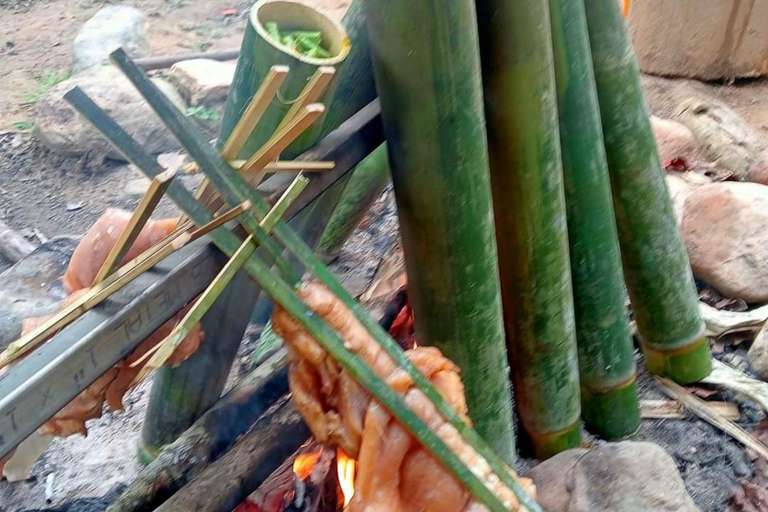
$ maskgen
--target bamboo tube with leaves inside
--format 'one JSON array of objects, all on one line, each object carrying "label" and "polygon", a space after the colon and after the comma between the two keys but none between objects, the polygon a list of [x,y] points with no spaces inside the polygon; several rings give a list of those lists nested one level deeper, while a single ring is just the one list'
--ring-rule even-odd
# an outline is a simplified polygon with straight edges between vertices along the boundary
[{"label": "bamboo tube with leaves inside", "polygon": [[327,261],[331,261],[337,257],[346,241],[367,213],[373,203],[380,196],[390,179],[389,163],[386,144],[383,144],[357,165],[342,194],[340,199],[329,220],[320,238],[316,251],[320,257]]},{"label": "bamboo tube with leaves inside", "polygon": [[[257,129],[248,138],[239,156],[247,159],[266,143],[291,109],[293,102],[300,100],[300,95],[308,81],[321,66],[340,66],[345,60],[349,51],[347,36],[342,26],[308,5],[289,0],[261,0],[251,8],[232,85],[223,117],[219,143],[223,144],[237,124],[246,106],[274,65],[288,65],[291,72],[281,86],[277,99],[266,110]],[[319,44],[325,53],[312,55],[298,44],[285,44],[278,32],[300,31],[319,35]],[[284,151],[285,158],[293,158],[309,147],[316,141],[322,127],[318,122]],[[331,86],[323,97],[330,97]]]},{"label": "bamboo tube with leaves inside", "polygon": [[439,0],[381,2],[377,0],[364,0],[377,87],[381,97],[382,117],[386,133],[418,342],[438,347],[461,368],[470,414],[479,434],[508,462],[514,457],[510,398],[499,289],[497,259],[484,123],[475,9],[473,0],[452,1],[449,5]]},{"label": "bamboo tube with leaves inside", "polygon": [[550,6],[567,216],[578,350],[582,413],[587,430],[610,441],[635,433],[640,423],[633,349],[625,301],[623,276],[598,104],[597,100],[583,0],[550,0]]},{"label": "bamboo tube with leaves inside", "polygon": [[536,458],[544,458],[580,445],[580,414],[578,368],[559,139],[555,82],[547,0],[477,0],[491,170],[505,321],[509,354],[514,377],[515,399],[523,430]]},{"label": "bamboo tube with leaves inside", "polygon": [[647,366],[652,373],[663,376],[682,384],[695,382],[711,372],[711,352],[699,310],[697,295],[686,251],[676,223],[657,150],[638,68],[618,3],[614,0],[588,0],[585,4],[592,55],[625,277]]}]

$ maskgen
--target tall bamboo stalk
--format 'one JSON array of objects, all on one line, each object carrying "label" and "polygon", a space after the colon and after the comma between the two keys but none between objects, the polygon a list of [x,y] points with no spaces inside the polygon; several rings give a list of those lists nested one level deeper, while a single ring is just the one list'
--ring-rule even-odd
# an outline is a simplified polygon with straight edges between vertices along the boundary
[{"label": "tall bamboo stalk", "polygon": [[562,177],[553,57],[547,0],[477,0],[491,170],[508,352],[513,370],[517,411],[536,458],[545,458],[580,444],[580,411],[578,369],[564,195]]},{"label": "tall bamboo stalk", "polygon": [[386,144],[383,144],[362,161],[355,169],[343,192],[338,204],[332,214],[320,238],[316,251],[325,261],[331,261],[337,257],[346,241],[364,217],[373,203],[378,199],[390,179],[390,170]]},{"label": "tall bamboo stalk", "polygon": [[450,1],[364,0],[377,87],[381,96],[383,124],[386,133],[418,340],[423,344],[437,346],[461,368],[470,413],[478,432],[508,462],[514,457],[510,394],[505,352],[485,133],[475,10],[472,0]]},{"label": "tall bamboo stalk", "polygon": [[550,0],[550,6],[565,191],[579,361],[582,414],[587,430],[610,441],[636,432],[640,421],[637,395],[633,349],[624,297],[624,283],[596,91],[583,0]]},{"label": "tall bamboo stalk", "polygon": [[700,316],[696,291],[685,248],[678,230],[655,143],[638,68],[618,3],[614,0],[590,0],[585,2],[596,82],[625,276],[647,365],[652,373],[665,376],[681,384],[697,381],[711,372],[711,355],[703,321]]}]

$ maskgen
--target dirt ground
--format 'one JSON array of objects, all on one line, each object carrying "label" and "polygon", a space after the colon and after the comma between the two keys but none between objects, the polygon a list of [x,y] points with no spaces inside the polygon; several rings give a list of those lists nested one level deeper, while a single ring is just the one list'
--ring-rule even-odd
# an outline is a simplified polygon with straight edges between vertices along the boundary
[{"label": "dirt ground", "polygon": [[[40,79],[52,74],[63,75],[69,69],[71,44],[78,28],[105,3],[92,0],[0,0],[0,157],[0,219],[33,240],[64,234],[80,234],[109,206],[132,208],[140,197],[127,193],[124,186],[141,175],[125,164],[90,157],[68,158],[54,155],[37,143],[27,130],[17,126],[32,119],[29,95],[40,89]],[[148,388],[145,384],[130,394],[126,413],[107,416],[90,424],[91,436],[58,440],[35,467],[33,481],[19,484],[0,483],[0,512],[43,510],[103,510],[107,494],[116,492],[139,472],[140,466],[134,455]],[[693,498],[704,512],[722,512],[739,478],[751,478],[754,469],[741,446],[706,423],[691,417],[685,420],[646,420],[635,439],[653,441],[664,447],[673,456]],[[119,3],[136,6],[148,16],[148,34],[153,56],[238,47],[249,2],[225,0],[138,0]],[[752,80],[729,85],[645,77],[645,83],[652,112],[661,117],[671,117],[677,106],[695,89],[728,103],[758,129],[768,132],[768,81]],[[357,232],[334,267],[349,288],[358,293],[369,286],[383,254],[398,236],[391,190],[380,200],[362,230]],[[234,379],[247,368],[256,333],[250,333],[231,377]],[[748,404],[740,403],[743,427],[751,429],[763,415]],[[350,0],[312,0],[339,19]],[[662,398],[641,366],[640,390],[644,398]],[[54,475],[54,499],[46,504],[44,489],[48,475]],[[172,206],[164,203],[159,212],[170,214]],[[187,186],[195,186],[194,178],[184,177]],[[736,400],[723,392],[716,399]],[[0,259],[0,271],[9,265]]]}]

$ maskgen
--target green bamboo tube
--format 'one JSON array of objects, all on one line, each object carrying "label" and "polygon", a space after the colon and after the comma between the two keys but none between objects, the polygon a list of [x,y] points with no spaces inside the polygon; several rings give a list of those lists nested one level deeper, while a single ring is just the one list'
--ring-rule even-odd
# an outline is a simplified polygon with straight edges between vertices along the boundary
[{"label": "green bamboo tube", "polygon": [[[247,141],[238,157],[246,158],[255,153],[271,136],[290,108],[292,101],[299,97],[309,78],[322,66],[340,66],[345,60],[349,51],[349,42],[343,27],[309,6],[290,0],[260,0],[251,9],[234,78],[225,109],[219,141],[223,144],[235,127],[248,103],[273,65],[289,65],[290,73],[280,89],[278,97],[265,112],[257,128]],[[298,53],[274,41],[263,26],[270,22],[276,22],[281,31],[302,30],[321,32],[327,49],[334,55],[330,58],[313,58]],[[322,128],[322,122],[318,121],[283,152],[284,158],[293,158],[314,144]],[[330,97],[333,87],[332,83],[323,97]]]},{"label": "green bamboo tube", "polygon": [[648,369],[655,374],[667,377],[681,384],[696,382],[711,372],[711,354],[699,308],[694,282],[686,252],[676,224],[653,134],[638,68],[619,7],[615,0],[589,0],[585,4],[596,82],[625,276]]},{"label": "green bamboo tube", "polygon": [[633,348],[624,297],[624,283],[604,145],[583,2],[579,0],[550,0],[550,6],[563,168],[578,351],[582,414],[585,425],[590,432],[608,440],[623,438],[635,432],[640,424]]},{"label": "green bamboo tube", "polygon": [[331,261],[337,257],[346,241],[364,217],[372,205],[380,196],[390,179],[390,171],[386,144],[382,144],[356,167],[344,191],[338,204],[330,217],[318,244],[316,251],[324,261]]},{"label": "green bamboo tube", "polygon": [[442,1],[364,0],[377,86],[381,99],[384,128],[386,134],[418,338],[421,343],[438,347],[461,368],[471,417],[479,434],[508,462],[514,457],[511,405],[504,342],[485,134],[474,2],[470,0]]},{"label": "green bamboo tube", "polygon": [[514,377],[516,406],[525,436],[537,458],[547,458],[561,451],[580,446],[580,409],[578,368],[564,195],[562,179],[554,69],[547,0],[477,0],[492,182],[500,263],[501,283],[509,355]]},{"label": "green bamboo tube", "polygon": [[[353,0],[341,23],[347,32],[351,47],[344,64],[337,74],[334,87],[318,137],[324,137],[376,98],[376,91],[370,55],[370,48],[362,5],[362,0]],[[346,203],[355,199],[343,198],[346,181],[352,178],[346,178],[344,184],[336,184],[320,196],[309,210],[302,214],[290,224],[310,247],[315,248],[334,212],[340,202]],[[263,293],[257,302],[252,321],[262,326],[267,322],[272,311],[272,301]],[[298,270],[303,268],[294,258],[293,263]],[[357,172],[353,170],[351,175]]]},{"label": "green bamboo tube", "polygon": [[363,5],[363,0],[352,0],[350,5],[341,23],[347,33],[351,46],[344,64],[339,71],[336,81],[336,86],[328,103],[327,113],[324,119],[320,135],[322,137],[328,134],[376,98],[377,94],[371,60],[370,45],[365,20]]}]

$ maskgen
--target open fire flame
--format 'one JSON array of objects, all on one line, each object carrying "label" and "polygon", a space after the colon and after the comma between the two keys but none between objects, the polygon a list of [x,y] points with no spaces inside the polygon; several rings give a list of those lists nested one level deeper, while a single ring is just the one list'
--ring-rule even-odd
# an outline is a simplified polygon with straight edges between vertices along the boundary
[{"label": "open fire flame", "polygon": [[344,498],[344,508],[346,508],[354,495],[355,490],[354,485],[356,470],[356,460],[348,456],[345,452],[340,449],[337,449],[337,471],[339,484]]},{"label": "open fire flame", "polygon": [[[337,449],[337,479],[343,498],[343,507],[346,508],[350,503],[355,491],[354,484],[357,466],[357,461],[349,456],[340,449]],[[293,463],[293,473],[301,480],[307,480],[311,475],[314,468],[320,459],[321,455],[320,451],[298,454]]]},{"label": "open fire flame", "polygon": [[293,464],[293,472],[298,476],[300,480],[306,480],[311,474],[312,470],[317,463],[320,457],[320,452],[305,453],[297,455]]}]

